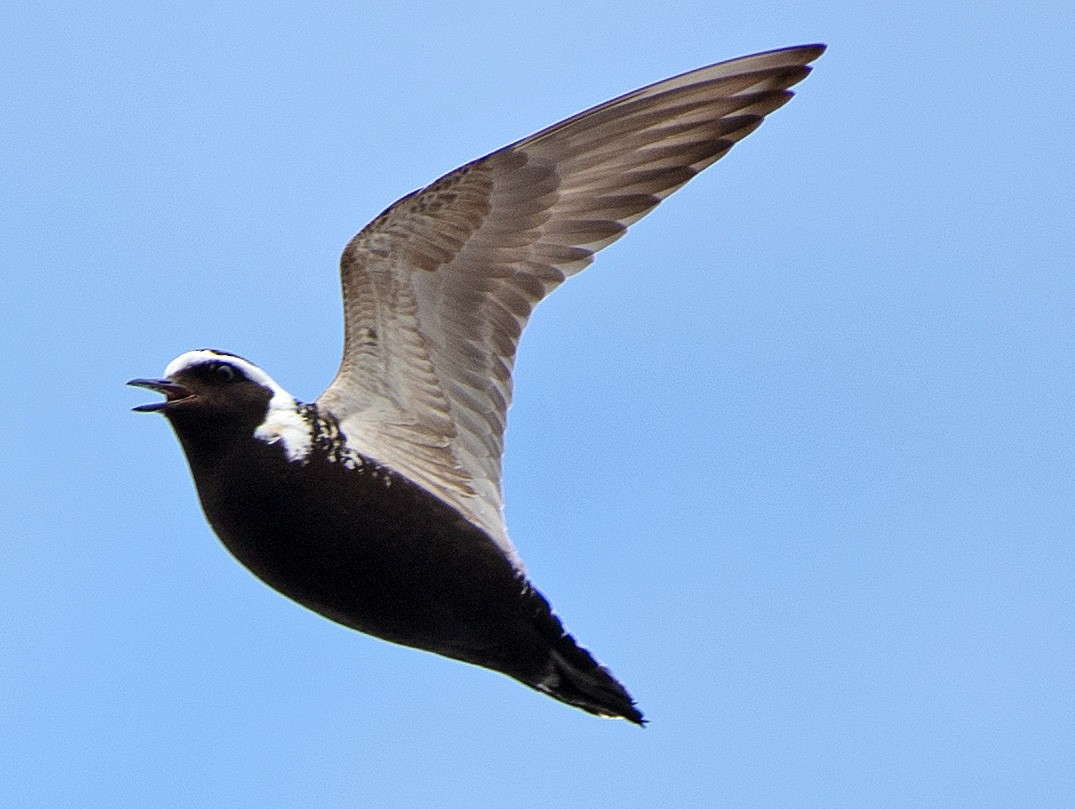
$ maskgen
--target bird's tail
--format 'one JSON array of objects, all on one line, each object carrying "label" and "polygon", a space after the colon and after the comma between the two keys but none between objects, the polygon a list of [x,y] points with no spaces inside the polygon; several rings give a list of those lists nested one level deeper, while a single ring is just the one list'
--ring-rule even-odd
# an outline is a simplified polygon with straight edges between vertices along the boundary
[{"label": "bird's tail", "polygon": [[[530,684],[538,690],[558,700],[599,716],[624,719],[644,727],[646,721],[623,685],[585,649],[577,644],[572,636],[565,633],[560,648],[552,651],[548,673],[541,681]],[[560,649],[569,644],[572,648],[566,653]]]},{"label": "bird's tail", "polygon": [[619,681],[568,633],[541,593],[526,582],[524,596],[530,603],[533,625],[544,639],[543,662],[523,676],[513,675],[531,687],[553,698],[599,716],[625,719],[641,726],[646,724],[632,697]]}]

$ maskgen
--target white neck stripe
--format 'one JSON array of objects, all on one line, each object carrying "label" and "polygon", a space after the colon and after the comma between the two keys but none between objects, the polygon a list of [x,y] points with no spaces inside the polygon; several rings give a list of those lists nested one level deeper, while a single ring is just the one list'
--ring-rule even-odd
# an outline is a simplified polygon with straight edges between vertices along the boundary
[{"label": "white neck stripe", "polygon": [[207,349],[185,352],[168,364],[164,373],[166,377],[171,378],[185,370],[200,364],[211,362],[220,362],[233,366],[253,382],[269,390],[272,394],[265,419],[254,431],[254,437],[268,444],[282,443],[289,461],[300,462],[306,459],[313,445],[313,427],[299,410],[297,400],[261,369],[243,358]]}]

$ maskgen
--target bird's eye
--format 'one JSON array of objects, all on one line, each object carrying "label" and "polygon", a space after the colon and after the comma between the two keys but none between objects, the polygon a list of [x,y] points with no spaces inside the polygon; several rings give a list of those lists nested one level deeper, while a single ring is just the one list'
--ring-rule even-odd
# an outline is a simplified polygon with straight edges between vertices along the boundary
[{"label": "bird's eye", "polygon": [[226,383],[234,381],[236,377],[236,373],[233,367],[225,363],[215,363],[210,366],[210,369],[215,381],[222,383]]}]

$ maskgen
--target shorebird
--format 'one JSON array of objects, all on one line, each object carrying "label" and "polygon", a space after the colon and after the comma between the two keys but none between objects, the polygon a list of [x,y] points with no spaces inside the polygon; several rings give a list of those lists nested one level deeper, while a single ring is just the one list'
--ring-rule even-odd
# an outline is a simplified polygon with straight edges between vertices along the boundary
[{"label": "shorebird", "polygon": [[337,376],[314,404],[300,403],[259,367],[233,354],[209,349],[186,352],[167,365],[163,379],[136,379],[128,383],[163,393],[165,400],[134,409],[161,413],[170,421],[186,455],[207,520],[229,551],[267,585],[333,621],[383,639],[493,669],[581,710],[642,724],[644,718],[625,688],[572,637],[530,580],[509,538],[502,513],[501,460],[517,342],[535,305],[658,204],[759,126],[765,116],[787,102],[825,46],[807,45],[752,55],[688,72],[609,101],[472,162],[395,202],[353,238],[341,256],[346,348]]}]

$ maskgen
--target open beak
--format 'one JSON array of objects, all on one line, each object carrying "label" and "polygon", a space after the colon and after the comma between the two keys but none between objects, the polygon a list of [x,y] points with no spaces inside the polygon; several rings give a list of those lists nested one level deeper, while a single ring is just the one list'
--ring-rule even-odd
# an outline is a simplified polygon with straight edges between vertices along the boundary
[{"label": "open beak", "polygon": [[170,404],[188,399],[193,395],[190,390],[168,379],[147,379],[137,378],[129,381],[127,385],[148,389],[161,393],[166,397],[164,401],[140,405],[131,409],[136,412],[157,412],[162,410]]}]

